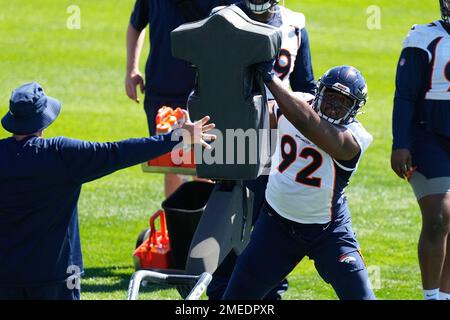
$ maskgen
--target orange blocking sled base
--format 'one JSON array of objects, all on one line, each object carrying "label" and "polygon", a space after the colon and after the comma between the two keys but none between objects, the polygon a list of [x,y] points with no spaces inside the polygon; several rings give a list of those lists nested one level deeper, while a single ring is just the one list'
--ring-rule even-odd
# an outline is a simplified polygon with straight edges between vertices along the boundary
[{"label": "orange blocking sled base", "polygon": [[[144,240],[142,244],[136,249],[133,256],[136,269],[170,269],[170,241],[167,228],[164,210],[160,210],[151,216],[149,223],[150,225],[150,233],[149,238]],[[155,227],[155,220],[159,218],[160,220],[160,231],[157,231]]]},{"label": "orange blocking sled base", "polygon": [[170,152],[159,157],[149,161],[143,165],[143,172],[160,173],[170,173],[192,175],[196,175],[196,169],[193,152],[190,150],[187,151],[180,148],[179,150],[172,152],[179,152],[179,158],[182,158],[185,152],[190,153],[184,156],[190,159],[189,164],[181,163],[183,164],[173,164],[171,154]]}]

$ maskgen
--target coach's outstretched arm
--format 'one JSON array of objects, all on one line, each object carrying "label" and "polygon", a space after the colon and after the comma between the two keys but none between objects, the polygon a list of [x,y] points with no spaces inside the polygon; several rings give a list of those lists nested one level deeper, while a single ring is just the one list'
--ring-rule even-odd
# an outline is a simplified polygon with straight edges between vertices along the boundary
[{"label": "coach's outstretched arm", "polygon": [[267,76],[263,79],[275,98],[284,116],[306,137],[334,158],[338,160],[350,160],[356,157],[360,151],[360,147],[350,132],[344,128],[340,128],[331,124],[322,118],[312,109],[310,105],[303,101],[291,91],[285,87],[279,79],[275,77],[268,78]]},{"label": "coach's outstretched arm", "polygon": [[213,124],[207,124],[210,118],[207,116],[202,119],[193,123],[189,120],[184,123],[180,129],[175,129],[172,133],[146,138],[131,139],[115,142],[100,143],[98,142],[90,142],[65,138],[58,138],[57,143],[61,158],[67,167],[69,178],[78,183],[85,183],[100,178],[116,171],[122,169],[147,161],[167,153],[180,144],[181,140],[184,145],[197,144],[201,144],[207,148],[211,147],[205,142],[214,140],[216,136],[206,133],[216,126]]}]

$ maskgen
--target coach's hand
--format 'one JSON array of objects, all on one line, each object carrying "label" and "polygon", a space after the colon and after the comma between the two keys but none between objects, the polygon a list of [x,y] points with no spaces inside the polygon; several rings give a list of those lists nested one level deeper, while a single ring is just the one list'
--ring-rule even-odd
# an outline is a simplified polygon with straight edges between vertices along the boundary
[{"label": "coach's hand", "polygon": [[407,149],[396,149],[398,150],[393,150],[391,156],[391,167],[394,172],[401,178],[404,179],[408,179],[410,174],[411,174],[414,169],[412,165],[412,157],[410,151]]},{"label": "coach's hand", "polygon": [[141,93],[144,94],[145,84],[144,85],[144,80],[141,73],[137,70],[133,70],[133,71],[127,73],[125,81],[125,84],[126,92],[129,98],[138,103],[140,101],[138,96],[137,93],[136,87],[139,86]]},{"label": "coach's hand", "polygon": [[205,133],[215,128],[215,124],[213,123],[208,124],[210,117],[206,116],[200,120],[193,123],[190,119],[187,111],[183,110],[185,117],[185,121],[181,125],[183,140],[184,145],[198,144],[202,144],[206,149],[211,149],[211,146],[206,141],[212,141],[216,139],[216,135]]}]

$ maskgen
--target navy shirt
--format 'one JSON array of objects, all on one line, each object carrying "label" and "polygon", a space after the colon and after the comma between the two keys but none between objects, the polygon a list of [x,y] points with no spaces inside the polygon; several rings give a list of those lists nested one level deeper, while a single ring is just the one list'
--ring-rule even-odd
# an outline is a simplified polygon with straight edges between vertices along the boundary
[{"label": "navy shirt", "polygon": [[[150,42],[151,50],[146,65],[145,78],[146,76],[146,98],[156,101],[173,101],[174,103],[185,102],[194,85],[195,79],[195,71],[188,62],[176,59],[172,55],[170,34],[172,30],[187,22],[173,0],[137,0],[130,21],[131,25],[138,31],[142,31],[149,23],[150,27]],[[194,1],[206,19],[212,9],[218,6],[232,4],[237,0],[198,0]]]},{"label": "navy shirt", "polygon": [[102,177],[120,169],[135,165],[168,152],[180,142],[171,141],[170,134],[150,138],[134,139],[110,143],[100,143],[75,140],[62,137],[47,139],[31,136],[20,142],[11,137],[0,141],[0,287],[42,285],[65,281],[73,272],[67,272],[68,266],[76,266],[76,270],[83,271],[83,266],[79,234],[77,204],[80,194],[82,184]]},{"label": "navy shirt", "polygon": [[[425,96],[430,86],[434,62],[434,56],[430,62],[427,52],[419,48],[409,47],[402,50],[397,69],[396,80],[396,89],[394,103],[392,127],[393,135],[393,149],[410,149],[417,129],[420,123],[424,124],[428,131],[450,138],[450,100],[433,100],[425,99]],[[427,49],[434,54],[438,41],[433,41]],[[450,35],[450,27],[444,24],[442,25]]]}]

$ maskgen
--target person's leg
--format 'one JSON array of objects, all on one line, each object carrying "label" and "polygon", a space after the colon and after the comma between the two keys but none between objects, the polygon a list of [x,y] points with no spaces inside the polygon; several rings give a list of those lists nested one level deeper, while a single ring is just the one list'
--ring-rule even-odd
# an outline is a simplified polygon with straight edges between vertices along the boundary
[{"label": "person's leg", "polygon": [[17,287],[0,287],[0,300],[25,300],[27,299],[26,292],[25,288]]},{"label": "person's leg", "polygon": [[444,265],[441,277],[440,292],[440,299],[443,300],[450,300],[450,233],[447,237],[446,257],[444,263]]},{"label": "person's leg", "polygon": [[69,289],[66,282],[56,284],[44,286],[30,287],[26,288],[27,299],[32,300],[80,300],[80,290],[75,288],[73,289]]},{"label": "person's leg", "polygon": [[358,251],[349,252],[345,254],[341,254],[336,251],[337,255],[327,256],[322,255],[315,260],[315,264],[316,268],[323,280],[331,285],[340,300],[374,300],[375,296],[371,288],[369,277],[362,257]]},{"label": "person's leg", "polygon": [[[237,261],[237,257],[235,253],[231,252],[219,267],[213,274],[213,278],[207,290],[207,295],[210,300],[217,300],[221,298],[228,284]],[[261,175],[257,179],[244,181],[246,187],[253,192],[254,196],[252,223],[254,225],[263,209],[265,198],[265,192],[268,181],[268,176]],[[288,290],[288,280],[284,278],[281,282],[267,293],[263,300],[280,300],[282,295]]]},{"label": "person's leg", "polygon": [[[260,175],[257,179],[253,180],[249,180],[245,181],[246,187],[250,189],[254,194],[254,207],[252,221],[253,225],[255,224],[261,212],[265,202],[265,193],[269,177],[268,175]],[[288,290],[289,284],[287,279],[285,278],[265,296],[263,300],[281,300],[281,296]]]},{"label": "person's leg", "polygon": [[[207,289],[206,293],[209,300],[220,300],[222,297],[230,281],[231,276],[236,264],[237,258],[238,258],[234,252],[231,252],[219,267],[213,274],[213,278]],[[283,294],[288,290],[289,284],[288,280],[285,278],[282,280],[263,297],[263,300],[270,301],[277,300],[281,300]]]},{"label": "person's leg", "polygon": [[438,299],[446,253],[447,239],[450,229],[450,140],[434,134],[425,130],[419,130],[412,149],[412,155],[413,163],[417,168],[409,181],[419,204],[422,216],[422,227],[418,247],[418,251],[419,263],[421,271],[424,299]]},{"label": "person's leg", "polygon": [[[213,278],[207,290],[207,295],[210,300],[217,300],[221,298],[227,286],[237,261],[237,255],[232,251],[213,274]],[[252,225],[256,223],[258,217],[263,208],[265,200],[265,192],[268,180],[268,176],[263,176],[263,175],[254,180],[248,180],[244,181],[244,185],[254,194]],[[265,300],[277,300],[281,299],[281,294],[287,290],[288,285],[286,278],[281,283],[270,291],[264,299]]]},{"label": "person's leg", "polygon": [[228,255],[213,274],[213,278],[207,288],[206,294],[209,300],[220,300],[222,297],[226,289],[235,266],[237,260],[237,256],[233,250]]},{"label": "person's leg", "polygon": [[281,300],[284,293],[286,293],[289,287],[289,283],[286,277],[283,279],[272,289],[264,296],[263,300],[268,301]]},{"label": "person's leg", "polygon": [[159,102],[150,100],[145,97],[144,102],[144,109],[146,116],[147,123],[149,134],[149,136],[153,136],[156,135],[156,116],[158,112],[159,108],[163,105]]},{"label": "person's leg", "polygon": [[359,244],[349,222],[342,225],[332,223],[328,234],[321,240],[319,245],[314,250],[310,256],[314,261],[316,269],[323,280],[331,285],[335,291],[339,299],[344,300],[374,300],[375,296],[372,289],[364,261],[359,249]]},{"label": "person's leg", "polygon": [[247,247],[239,257],[227,288],[223,297],[224,300],[255,300],[264,298],[271,289],[275,287],[278,283],[292,271],[304,255],[302,248],[298,248],[296,241],[291,235],[288,227],[282,224],[264,210],[261,214],[252,233],[251,240]]},{"label": "person's leg", "polygon": [[[444,270],[444,262],[446,258],[447,244],[447,240],[450,229],[450,194],[441,194],[439,195],[432,195],[426,196],[418,200],[422,214],[422,227],[418,247],[419,262],[422,276],[422,281],[424,290],[434,290],[439,289],[445,277],[449,277],[448,270]],[[445,276],[444,272],[448,273]]]},{"label": "person's leg", "polygon": [[184,182],[185,181],[182,175],[172,174],[166,174],[165,177],[165,195],[166,199],[176,191]]},{"label": "person's leg", "polygon": [[256,179],[252,180],[244,180],[244,184],[254,195],[253,213],[252,218],[252,224],[255,224],[264,205],[265,201],[265,193],[267,186],[268,180],[268,176],[262,175]]}]

